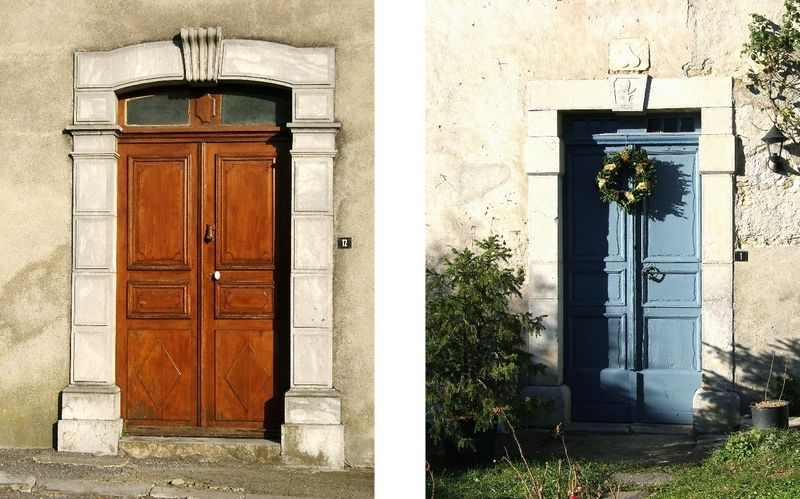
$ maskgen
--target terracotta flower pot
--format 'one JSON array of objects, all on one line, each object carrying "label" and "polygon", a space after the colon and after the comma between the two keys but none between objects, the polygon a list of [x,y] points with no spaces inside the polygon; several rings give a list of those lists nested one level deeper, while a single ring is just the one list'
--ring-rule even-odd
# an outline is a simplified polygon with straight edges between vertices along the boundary
[{"label": "terracotta flower pot", "polygon": [[789,425],[789,402],[784,400],[767,400],[759,402],[755,402],[751,404],[751,410],[753,427],[759,429],[788,429]]}]

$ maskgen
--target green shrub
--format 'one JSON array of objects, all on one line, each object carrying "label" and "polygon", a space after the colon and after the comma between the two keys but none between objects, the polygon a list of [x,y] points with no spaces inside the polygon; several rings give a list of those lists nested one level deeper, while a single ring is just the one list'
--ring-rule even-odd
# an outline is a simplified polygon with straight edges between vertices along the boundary
[{"label": "green shrub", "polygon": [[459,422],[474,419],[476,432],[495,429],[501,411],[514,424],[531,419],[539,413],[540,405],[536,399],[526,397],[521,390],[530,383],[528,378],[544,371],[544,365],[533,363],[530,353],[525,350],[527,336],[540,333],[543,328],[541,317],[534,317],[529,312],[515,313],[509,310],[509,298],[520,297],[524,276],[524,269],[508,267],[511,250],[496,235],[475,243],[480,251],[452,249],[452,258],[443,260],[441,270],[427,268],[426,331],[426,404],[434,422],[428,433],[436,442],[448,437],[456,438],[459,447],[474,447],[474,440],[465,436]]}]

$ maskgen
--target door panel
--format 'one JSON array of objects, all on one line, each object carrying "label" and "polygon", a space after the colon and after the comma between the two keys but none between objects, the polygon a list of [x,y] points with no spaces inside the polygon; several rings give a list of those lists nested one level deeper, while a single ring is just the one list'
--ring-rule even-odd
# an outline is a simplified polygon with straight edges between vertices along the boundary
[{"label": "door panel", "polygon": [[214,154],[217,185],[216,213],[218,241],[217,246],[217,269],[274,269],[274,167],[275,156],[260,155],[250,155],[238,149],[232,150],[220,149],[221,145],[216,144],[209,147],[209,154]]},{"label": "door panel", "polygon": [[189,182],[192,177],[193,159],[191,149],[181,156],[171,157],[167,155],[150,156],[145,155],[129,157],[128,172],[128,266],[133,269],[150,270],[158,269],[189,270],[190,230],[191,221],[190,212]]},{"label": "door panel", "polygon": [[118,376],[125,377],[117,380],[124,392],[123,416],[132,425],[155,421],[168,425],[197,425],[197,354],[196,301],[193,295],[196,284],[197,248],[194,233],[196,222],[196,196],[190,186],[197,181],[199,152],[197,144],[168,144],[142,145],[120,144],[119,204],[117,321],[118,327]]},{"label": "door panel", "polygon": [[273,331],[227,331],[217,330],[215,334],[216,359],[215,390],[216,405],[215,418],[217,422],[234,422],[263,421],[265,416],[265,403],[273,398],[273,386],[271,382],[274,373],[273,352]]},{"label": "door panel", "polygon": [[193,331],[189,330],[129,330],[127,335],[129,356],[127,378],[128,382],[127,411],[127,420],[141,420],[169,422],[175,424],[192,425],[195,420],[194,400],[196,359],[195,350],[196,339]]},{"label": "door panel", "polygon": [[[278,153],[272,146],[256,143],[208,143],[205,152],[205,180],[216,188],[204,190],[203,223],[216,225],[215,241],[203,243],[202,316],[203,339],[202,343],[203,391],[207,403],[202,412],[203,424],[210,426],[235,426],[241,428],[263,428],[265,424],[278,426],[283,414],[282,403],[278,405],[274,388],[276,370],[275,327],[275,165]],[[218,271],[219,278],[208,278]]]},{"label": "door panel", "polygon": [[[648,135],[619,137],[600,137],[597,142],[570,145],[567,149],[567,162],[564,183],[564,206],[566,363],[565,378],[573,392],[573,419],[580,421],[691,423],[693,393],[700,385],[700,277],[699,176],[696,166],[696,136],[681,141],[673,138],[662,145],[647,142]],[[622,149],[629,140],[634,143],[638,140],[656,162],[658,182],[652,196],[632,214],[626,214],[615,205],[600,202],[595,179],[605,153]]]},{"label": "door panel", "polygon": [[170,139],[161,143],[149,136],[145,143],[125,142],[120,143],[119,208],[118,267],[118,383],[123,392],[123,417],[129,424],[129,430],[171,427],[174,434],[192,434],[190,428],[220,429],[211,435],[259,436],[279,430],[283,415],[284,365],[277,340],[276,199],[276,147],[265,142],[184,142]]}]

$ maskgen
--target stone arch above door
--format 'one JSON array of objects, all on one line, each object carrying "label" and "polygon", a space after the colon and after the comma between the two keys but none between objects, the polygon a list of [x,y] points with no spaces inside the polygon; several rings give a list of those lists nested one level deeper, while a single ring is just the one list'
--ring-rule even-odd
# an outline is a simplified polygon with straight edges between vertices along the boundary
[{"label": "stone arch above door", "polygon": [[533,379],[537,386],[528,387],[527,392],[546,400],[555,400],[558,410],[543,424],[569,422],[571,400],[569,387],[563,384],[564,354],[564,331],[561,298],[563,294],[561,227],[561,179],[564,167],[564,144],[561,131],[561,111],[608,111],[633,112],[679,110],[697,110],[701,111],[702,131],[699,140],[698,163],[701,176],[702,250],[702,388],[695,393],[693,405],[695,431],[700,433],[723,432],[739,424],[740,401],[733,389],[734,372],[733,349],[733,255],[734,240],[733,179],[735,169],[735,137],[733,133],[733,110],[732,79],[727,77],[652,79],[645,75],[628,76],[642,98],[637,102],[621,102],[615,86],[620,77],[614,75],[607,80],[529,81],[526,96],[528,127],[525,162],[528,179],[529,274],[531,286],[531,310],[534,315],[546,314],[544,333],[530,341],[530,349],[548,368],[546,374]]},{"label": "stone arch above door", "polygon": [[288,127],[292,131],[291,288],[290,293],[291,385],[286,397],[282,452],[288,464],[301,463],[310,454],[317,465],[342,468],[344,461],[340,398],[332,386],[333,161],[336,154],[335,135],[340,125],[334,122],[335,48],[299,48],[258,40],[222,40],[221,28],[185,29],[174,40],[138,44],[104,52],[75,53],[74,60],[74,123],[67,128],[73,139],[73,218],[72,329],[70,384],[63,392],[57,446],[62,451],[116,454],[121,431],[119,388],[115,386],[116,179],[117,173],[117,138],[122,131],[117,122],[117,94],[151,86],[204,82],[237,82],[285,87],[292,90],[292,117]]}]

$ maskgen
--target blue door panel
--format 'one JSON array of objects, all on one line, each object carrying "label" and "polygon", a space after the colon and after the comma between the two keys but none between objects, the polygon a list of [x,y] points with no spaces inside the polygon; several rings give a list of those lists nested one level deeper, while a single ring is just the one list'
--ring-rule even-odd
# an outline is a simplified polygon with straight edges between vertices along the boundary
[{"label": "blue door panel", "polygon": [[698,269],[699,265],[695,264],[690,268],[685,268],[672,264],[657,262],[657,267],[662,275],[656,280],[645,279],[642,284],[642,302],[645,307],[700,307],[700,275]]},{"label": "blue door panel", "polygon": [[647,362],[644,369],[661,369],[673,371],[699,371],[700,367],[699,350],[699,331],[700,321],[698,317],[645,317],[644,324],[644,336],[643,340]]},{"label": "blue door panel", "polygon": [[[669,137],[652,143],[653,135],[601,137],[567,144],[564,183],[564,289],[566,381],[572,391],[573,420],[586,421],[673,423],[692,423],[692,396],[701,383],[700,365],[701,322],[699,176],[696,166],[697,136]],[[634,214],[627,214],[614,205],[600,201],[595,179],[605,153],[638,143],[646,149],[651,159],[655,159],[658,178],[653,194]]]},{"label": "blue door panel", "polygon": [[568,327],[583,337],[581,348],[571,349],[569,363],[578,369],[594,373],[599,381],[599,371],[605,368],[625,368],[626,364],[627,338],[627,316],[623,313],[616,316],[598,311],[593,315],[571,315],[568,320]]},{"label": "blue door panel", "polygon": [[677,372],[670,370],[653,370],[647,369],[639,372],[639,385],[641,389],[639,400],[638,419],[644,422],[653,423],[686,424],[692,424],[692,401],[696,390],[701,384],[701,374],[697,372]]},{"label": "blue door panel", "polygon": [[587,269],[577,268],[570,269],[567,279],[570,283],[568,287],[570,291],[569,300],[576,305],[593,306],[602,301],[608,306],[625,306],[626,302],[625,288],[626,274],[626,269],[615,268],[608,266],[605,270],[588,268]]},{"label": "blue door panel", "polygon": [[[625,246],[626,218],[614,212],[609,212],[608,208],[597,203],[596,210],[580,210],[580,216],[574,218],[572,224],[564,226],[566,232],[565,237],[570,243],[566,249],[566,258],[572,262],[623,262],[627,259]],[[569,168],[589,164],[596,161],[597,156],[604,154],[604,149],[597,147],[581,148],[574,154],[568,154],[567,161]],[[591,179],[585,178],[581,181],[573,183],[569,186],[573,196],[577,199],[597,199],[598,195],[597,185],[593,182],[594,171]]]},{"label": "blue door panel", "polygon": [[629,422],[635,417],[636,409],[636,400],[635,396],[637,379],[635,372],[622,369],[607,368],[599,371],[576,371],[573,384],[578,388],[578,393],[573,392],[573,413],[586,414],[586,421],[619,422]]}]

